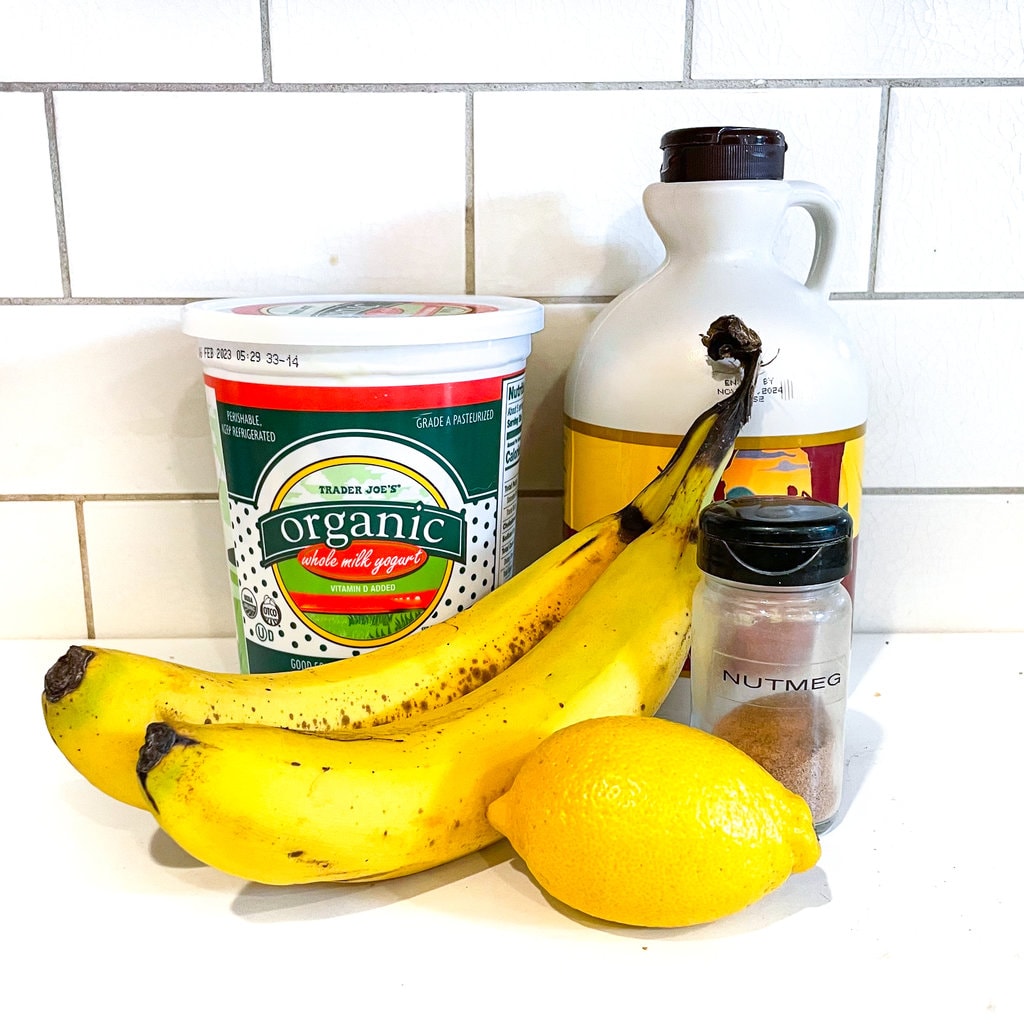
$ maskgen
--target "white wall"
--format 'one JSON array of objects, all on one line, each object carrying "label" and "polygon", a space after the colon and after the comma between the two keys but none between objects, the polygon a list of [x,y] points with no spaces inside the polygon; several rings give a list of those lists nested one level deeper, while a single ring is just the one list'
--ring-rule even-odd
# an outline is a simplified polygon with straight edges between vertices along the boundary
[{"label": "white wall", "polygon": [[1024,629],[1024,174],[1024,17],[1020,0],[779,0],[518,1],[210,0],[40,0],[5,3],[0,19],[0,636],[230,636],[232,625],[205,411],[194,344],[177,330],[182,302],[215,295],[320,291],[454,291],[524,295],[544,301],[547,319],[528,368],[528,417],[520,515],[521,563],[560,537],[561,379],[581,334],[603,303],[654,267],[661,249],[640,208],[641,189],[657,177],[661,133],[697,123],[752,123],[784,130],[790,145],[786,177],[816,180],[835,194],[844,211],[844,250],[832,284],[834,306],[859,337],[873,376],[857,617],[860,630]]}]

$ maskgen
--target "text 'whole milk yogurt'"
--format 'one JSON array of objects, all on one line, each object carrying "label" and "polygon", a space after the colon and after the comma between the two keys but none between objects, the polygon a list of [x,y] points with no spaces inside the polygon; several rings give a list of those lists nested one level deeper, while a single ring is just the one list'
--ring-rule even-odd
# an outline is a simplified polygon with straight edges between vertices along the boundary
[{"label": "text 'whole milk yogurt'", "polygon": [[487,296],[328,295],[211,300],[185,306],[182,330],[198,339],[207,393],[243,672],[294,670],[366,652],[398,640],[473,603],[512,576],[525,370],[532,335],[543,326],[543,307],[529,300]]}]

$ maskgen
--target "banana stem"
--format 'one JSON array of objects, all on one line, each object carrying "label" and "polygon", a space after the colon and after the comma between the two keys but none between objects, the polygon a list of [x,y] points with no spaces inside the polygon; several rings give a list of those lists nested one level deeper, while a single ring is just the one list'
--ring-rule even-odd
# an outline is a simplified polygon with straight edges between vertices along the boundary
[{"label": "banana stem", "polygon": [[[727,455],[740,429],[749,418],[752,407],[754,381],[761,350],[761,339],[736,316],[723,316],[714,321],[701,339],[712,361],[737,363],[744,377],[737,391],[709,408],[696,418],[657,477],[617,513],[620,535],[631,540],[641,535],[663,514],[673,493],[677,490],[690,466],[705,451],[703,461],[714,461],[717,467]],[[716,435],[728,443],[721,444],[714,440]],[[715,453],[721,449],[722,457],[716,460]]]},{"label": "banana stem", "polygon": [[702,446],[710,448],[709,457],[718,454],[717,462],[720,463],[734,445],[739,432],[749,419],[752,411],[754,386],[756,382],[762,347],[760,336],[733,314],[716,319],[701,339],[708,351],[709,358],[716,362],[730,361],[737,363],[742,372],[742,381],[735,392],[716,406],[720,413]]},{"label": "banana stem", "polygon": [[[750,417],[761,352],[761,339],[737,317],[730,315],[717,318],[702,337],[710,359],[716,362],[728,361],[737,364],[742,374],[742,381],[733,393],[710,409],[696,421],[687,436],[693,435],[693,441],[700,440],[688,463],[687,474],[692,480],[700,479],[696,474],[690,477],[691,471],[703,468],[708,474],[709,490],[716,485],[732,454],[738,434]],[[665,519],[696,530],[696,523],[689,521],[691,511],[687,502],[671,502],[666,510]],[[685,440],[676,454],[682,456],[683,451],[692,448]]]}]

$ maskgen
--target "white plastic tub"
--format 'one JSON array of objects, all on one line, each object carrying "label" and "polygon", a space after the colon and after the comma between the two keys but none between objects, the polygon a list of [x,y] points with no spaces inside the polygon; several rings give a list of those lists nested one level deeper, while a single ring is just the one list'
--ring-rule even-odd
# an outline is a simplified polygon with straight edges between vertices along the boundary
[{"label": "white plastic tub", "polygon": [[323,295],[212,300],[187,305],[183,315],[183,331],[198,339],[208,397],[237,624],[241,668],[247,671],[289,670],[324,663],[389,644],[472,603],[512,575],[525,366],[533,334],[543,326],[543,308],[529,300],[487,296]]}]

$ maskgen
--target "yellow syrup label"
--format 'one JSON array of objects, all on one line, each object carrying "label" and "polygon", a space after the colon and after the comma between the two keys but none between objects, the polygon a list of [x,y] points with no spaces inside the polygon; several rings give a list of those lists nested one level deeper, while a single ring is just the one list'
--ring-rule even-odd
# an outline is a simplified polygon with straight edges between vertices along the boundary
[{"label": "yellow syrup label", "polygon": [[[855,534],[859,532],[865,425],[825,433],[770,437],[739,438],[714,495],[715,501],[753,494],[780,494],[803,495],[836,504],[848,510],[853,519]],[[567,417],[564,424],[565,490],[564,519],[570,533],[625,505],[667,464],[680,440],[677,436],[626,431],[594,426]]]}]

